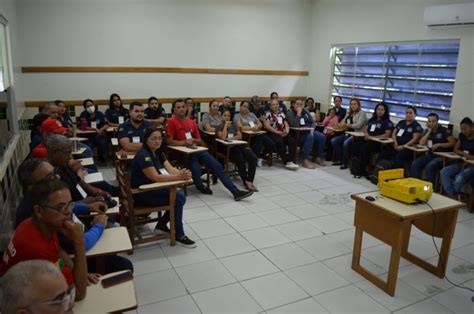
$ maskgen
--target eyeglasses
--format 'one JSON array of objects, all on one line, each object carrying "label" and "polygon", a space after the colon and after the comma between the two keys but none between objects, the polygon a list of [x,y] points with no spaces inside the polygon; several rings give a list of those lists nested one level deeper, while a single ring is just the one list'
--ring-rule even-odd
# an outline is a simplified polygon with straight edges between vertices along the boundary
[{"label": "eyeglasses", "polygon": [[69,311],[72,307],[75,299],[75,288],[71,287],[64,293],[61,299],[50,301],[43,302],[35,305],[30,306],[30,308],[33,307],[39,307],[43,306],[50,307],[61,307],[64,312],[65,312]]},{"label": "eyeglasses", "polygon": [[60,208],[56,207],[53,207],[46,204],[42,205],[45,208],[51,209],[64,214],[67,213],[73,209],[75,205],[75,202],[71,202]]}]

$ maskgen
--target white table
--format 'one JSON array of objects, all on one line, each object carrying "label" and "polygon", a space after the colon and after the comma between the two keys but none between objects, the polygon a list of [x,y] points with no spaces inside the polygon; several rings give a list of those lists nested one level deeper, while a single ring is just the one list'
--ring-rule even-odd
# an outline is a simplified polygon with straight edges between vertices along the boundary
[{"label": "white table", "polygon": [[[119,202],[119,198],[117,197],[113,197],[111,198],[117,202],[117,205],[113,207],[109,208],[105,211],[105,215],[114,215],[119,213],[119,209],[120,205]],[[94,216],[99,214],[96,212],[91,212],[90,215]]]},{"label": "white table", "polygon": [[117,227],[115,228],[111,228],[105,229],[102,235],[99,240],[91,249],[86,252],[86,257],[93,257],[102,256],[132,251],[132,245],[126,227]]},{"label": "white table", "polygon": [[78,159],[76,160],[80,162],[82,166],[89,166],[94,165],[94,161],[93,158],[89,157],[89,158]]},{"label": "white table", "polygon": [[91,173],[86,176],[85,176],[84,180],[85,182],[90,184],[91,183],[95,183],[104,181],[103,175],[99,172],[95,172],[97,173]]}]

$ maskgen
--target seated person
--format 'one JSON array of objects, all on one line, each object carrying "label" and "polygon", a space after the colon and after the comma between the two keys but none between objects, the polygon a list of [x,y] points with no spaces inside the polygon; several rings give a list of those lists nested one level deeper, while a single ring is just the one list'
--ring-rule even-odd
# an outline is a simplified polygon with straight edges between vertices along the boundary
[{"label": "seated person", "polygon": [[[258,190],[253,184],[255,176],[257,162],[257,158],[250,148],[242,145],[232,146],[230,150],[230,158],[237,166],[239,174],[246,189],[250,191],[258,192]],[[216,137],[223,140],[229,139],[230,140],[242,140],[242,134],[231,120],[231,114],[230,110],[224,110],[222,114],[222,120],[220,124],[216,129]]]},{"label": "seated person", "polygon": [[[47,103],[43,105],[39,108],[40,112],[33,117],[32,122],[32,127],[30,135],[30,139],[31,143],[30,146],[30,150],[31,150],[42,141],[41,136],[41,131],[40,127],[44,120],[45,120],[49,117],[56,117],[58,114],[58,108],[55,103]],[[39,140],[38,138],[39,135]]]},{"label": "seated person", "polygon": [[303,99],[297,99],[294,105],[287,113],[287,117],[290,127],[294,127],[298,128],[303,127],[308,128],[312,128],[313,130],[303,131],[300,134],[300,143],[296,143],[297,145],[301,144],[303,147],[302,151],[303,167],[310,169],[314,169],[315,168],[314,164],[310,161],[310,155],[312,152],[313,146],[316,148],[317,156],[316,162],[323,167],[325,164],[323,158],[325,143],[325,137],[320,131],[314,131],[315,124],[311,114],[307,110],[303,108]]},{"label": "seated person", "polygon": [[[358,99],[352,98],[349,104],[349,110],[344,118],[341,123],[346,126],[346,130],[350,131],[363,132],[364,129],[367,123],[367,117],[366,112],[362,110],[360,102]],[[341,134],[334,136],[331,140],[331,145],[335,156],[336,162],[333,163],[333,165],[340,165],[340,169],[347,169],[349,161],[350,153],[350,147],[353,141],[353,136],[346,134]]]},{"label": "seated person", "polygon": [[[59,180],[51,180],[35,185],[30,191],[30,197],[33,208],[33,216],[25,220],[16,229],[0,263],[0,276],[4,275],[7,270],[19,262],[37,259],[49,261],[56,264],[62,272],[69,286],[75,286],[76,300],[85,299],[88,277],[83,232],[83,226],[71,220],[73,202],[67,185]],[[72,242],[74,250],[74,260],[60,247],[57,234],[59,230]]]},{"label": "seated person", "polygon": [[117,127],[122,124],[128,119],[129,115],[129,111],[124,107],[121,99],[119,95],[115,93],[110,95],[109,104],[109,108],[105,112],[105,116],[108,123],[110,127]]},{"label": "seated person", "polygon": [[79,118],[81,122],[80,128],[85,131],[94,131],[97,133],[91,136],[88,136],[88,146],[92,147],[96,147],[97,151],[98,158],[101,163],[105,163],[105,157],[107,154],[107,138],[106,131],[109,126],[104,114],[98,110],[98,108],[91,99],[87,99],[83,101],[84,111],[81,113]]},{"label": "seated person", "polygon": [[[236,114],[233,120],[239,130],[244,131],[260,131],[263,129],[263,125],[261,121],[256,117],[256,115],[249,111],[249,101],[242,101],[240,105],[240,113]],[[255,155],[259,158],[256,166],[262,167],[262,160],[267,158],[268,155],[276,151],[274,144],[266,134],[260,134],[251,137],[250,146]]]},{"label": "seated person", "polygon": [[68,285],[60,269],[54,263],[43,260],[30,260],[20,262],[10,268],[3,277],[0,278],[0,312],[4,314],[29,313],[72,313],[74,304],[74,294],[73,290],[68,288]]},{"label": "seated person", "polygon": [[[186,169],[179,170],[173,167],[161,149],[162,135],[160,130],[152,127],[146,130],[143,139],[143,146],[135,155],[131,168],[131,187],[135,189],[142,185],[157,182],[162,182],[184,180],[191,180],[191,172]],[[176,233],[176,241],[181,245],[191,248],[197,247],[195,243],[185,235],[182,221],[183,215],[183,208],[186,201],[186,197],[182,191],[177,191],[174,210]],[[169,204],[170,189],[159,189],[133,195],[135,205],[157,207]],[[170,220],[170,214],[167,210],[155,227],[155,233],[169,233],[170,231],[167,225]]]},{"label": "seated person", "polygon": [[323,133],[325,134],[327,140],[329,140],[335,135],[334,131],[327,129],[332,127],[339,122],[339,119],[336,114],[336,110],[334,108],[330,108],[327,115],[322,122],[323,127],[324,125],[324,129]]},{"label": "seated person", "polygon": [[[194,106],[194,102],[192,98],[187,98],[184,100],[185,102],[187,110],[186,113],[186,117],[191,119],[192,120],[197,124],[198,124],[198,116],[199,112]],[[173,112],[172,112],[173,114],[175,113]]]},{"label": "seated person", "polygon": [[369,119],[367,126],[365,126],[363,131],[365,135],[364,139],[358,139],[358,145],[354,145],[351,149],[351,155],[359,157],[362,173],[361,175],[366,177],[368,176],[367,169],[372,154],[379,153],[381,149],[380,143],[370,140],[369,138],[389,139],[391,137],[391,133],[393,129],[393,124],[390,119],[389,109],[386,103],[382,101],[375,106],[372,118]]},{"label": "seated person", "polygon": [[440,117],[435,113],[428,114],[426,124],[427,128],[424,134],[419,140],[419,144],[422,145],[428,146],[429,150],[426,154],[416,158],[411,165],[410,176],[421,179],[423,170],[425,170],[425,175],[423,179],[425,179],[435,184],[436,176],[443,166],[443,157],[434,155],[434,152],[447,152],[452,151],[456,141],[448,129],[438,123]]},{"label": "seated person", "polygon": [[305,106],[303,107],[311,113],[315,113],[317,109],[315,105],[315,102],[313,98],[312,97],[308,97],[305,101]]},{"label": "seated person", "polygon": [[296,145],[295,140],[292,134],[290,134],[290,128],[285,113],[279,110],[279,104],[277,100],[272,100],[270,110],[265,114],[264,126],[267,132],[267,136],[272,140],[286,168],[292,170],[296,170],[300,167],[296,163]]},{"label": "seated person", "polygon": [[117,135],[119,143],[123,150],[127,154],[133,154],[137,151],[142,148],[142,139],[146,129],[151,127],[154,125],[144,119],[144,109],[143,105],[139,102],[132,102],[130,105],[130,119],[124,123],[119,126]]},{"label": "seated person", "polygon": [[67,108],[63,100],[55,100],[54,102],[58,108],[58,119],[61,123],[64,128],[67,128],[72,129],[74,125],[73,121],[70,116],[67,110]]},{"label": "seated person", "polygon": [[[188,158],[188,167],[191,171],[194,184],[199,191],[204,194],[213,194],[209,188],[205,187],[201,179],[201,163],[203,163],[224,185],[234,196],[234,200],[239,201],[253,194],[253,191],[243,191],[239,190],[225,173],[221,165],[206,151],[191,154]],[[186,117],[187,107],[182,99],[177,99],[173,104],[174,112],[174,116],[168,120],[167,128],[168,144],[175,146],[184,146],[201,145],[201,140],[197,125],[191,119]]]},{"label": "seated person", "polygon": [[255,95],[253,96],[252,97],[250,103],[249,111],[253,113],[258,119],[262,120],[265,118],[265,114],[266,112],[265,107],[262,102],[262,101],[259,96]]},{"label": "seated person", "polygon": [[270,94],[270,101],[268,102],[267,102],[265,110],[266,111],[270,110],[271,105],[271,101],[274,100],[274,99],[278,101],[279,105],[279,111],[284,113],[286,114],[288,110],[287,111],[287,107],[283,101],[279,100],[279,96],[277,92],[276,93],[275,91]]},{"label": "seated person", "polygon": [[221,112],[219,106],[219,104],[217,100],[212,100],[209,104],[209,112],[204,114],[201,121],[200,128],[202,131],[211,132],[216,132],[216,128],[221,124]]},{"label": "seated person", "polygon": [[398,122],[392,134],[393,143],[393,147],[383,150],[379,155],[378,160],[385,159],[393,159],[395,168],[403,168],[405,162],[411,160],[413,156],[413,152],[405,147],[416,144],[417,144],[422,135],[423,129],[419,123],[415,120],[416,114],[416,108],[409,106],[406,109],[406,113],[405,120]]},{"label": "seated person", "polygon": [[231,114],[231,118],[233,121],[235,114],[235,107],[232,106],[232,101],[230,97],[229,96],[225,96],[222,103],[219,107],[219,112],[221,113],[225,110],[229,110],[229,111]]},{"label": "seated person", "polygon": [[345,117],[347,112],[345,108],[342,107],[342,104],[343,100],[341,96],[334,96],[333,99],[334,105],[334,109],[336,110],[336,114],[338,117],[340,123],[344,118]]},{"label": "seated person", "polygon": [[[453,198],[460,194],[462,187],[467,183],[471,182],[474,178],[474,165],[463,165],[464,163],[462,159],[455,160],[449,165],[443,168],[440,173],[441,182],[447,195]],[[466,117],[460,122],[460,130],[459,139],[454,147],[454,153],[468,160],[474,160],[474,126],[473,122],[470,118]]]},{"label": "seated person", "polygon": [[165,120],[165,111],[164,109],[156,97],[153,96],[148,99],[148,107],[145,111],[145,117],[146,121],[153,123],[156,126],[161,126],[164,124]]}]

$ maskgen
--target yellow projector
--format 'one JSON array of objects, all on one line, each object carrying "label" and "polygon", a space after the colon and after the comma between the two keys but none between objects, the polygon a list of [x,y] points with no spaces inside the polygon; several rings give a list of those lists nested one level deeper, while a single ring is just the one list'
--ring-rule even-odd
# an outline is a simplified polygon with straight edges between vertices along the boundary
[{"label": "yellow projector", "polygon": [[378,173],[378,180],[379,194],[409,204],[416,203],[420,201],[424,202],[429,200],[433,192],[432,182],[429,182],[414,178],[404,178],[404,169],[394,169],[390,170],[383,170]]}]

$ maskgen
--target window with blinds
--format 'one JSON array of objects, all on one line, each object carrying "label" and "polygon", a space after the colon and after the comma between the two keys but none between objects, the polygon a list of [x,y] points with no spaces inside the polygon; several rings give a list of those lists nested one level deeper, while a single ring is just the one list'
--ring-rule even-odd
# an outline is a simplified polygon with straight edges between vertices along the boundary
[{"label": "window with blinds", "polygon": [[372,111],[376,104],[383,100],[390,106],[391,114],[400,117],[404,117],[405,109],[409,104],[416,107],[420,118],[426,117],[430,112],[436,112],[443,122],[448,122],[455,80],[459,49],[459,41],[441,41],[443,42],[397,43],[385,44],[340,46],[333,48],[333,67],[332,96],[340,95],[343,99],[343,105],[347,106],[351,97],[359,98],[365,111]]}]

